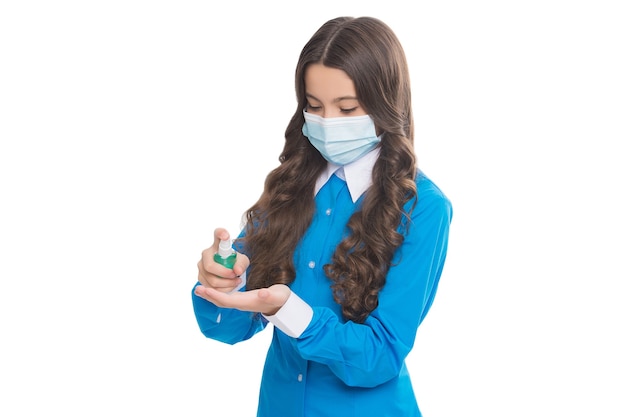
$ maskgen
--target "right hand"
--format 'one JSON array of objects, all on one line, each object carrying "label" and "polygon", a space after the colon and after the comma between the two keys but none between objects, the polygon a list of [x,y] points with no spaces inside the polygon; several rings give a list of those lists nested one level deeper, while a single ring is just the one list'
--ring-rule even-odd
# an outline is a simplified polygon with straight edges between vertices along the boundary
[{"label": "right hand", "polygon": [[227,230],[223,228],[217,228],[214,232],[214,242],[212,247],[203,250],[201,259],[198,263],[198,280],[201,285],[214,289],[221,292],[229,292],[236,288],[242,281],[240,277],[246,270],[250,263],[249,258],[245,255],[237,252],[237,258],[232,270],[225,267],[215,262],[213,256],[218,250],[220,240],[229,240],[230,236]]}]

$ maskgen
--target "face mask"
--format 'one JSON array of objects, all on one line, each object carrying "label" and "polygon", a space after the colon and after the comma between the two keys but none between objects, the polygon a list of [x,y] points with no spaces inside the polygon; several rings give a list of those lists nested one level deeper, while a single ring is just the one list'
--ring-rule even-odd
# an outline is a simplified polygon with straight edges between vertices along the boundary
[{"label": "face mask", "polygon": [[325,118],[304,112],[305,123],[302,128],[303,133],[326,160],[338,165],[346,165],[358,159],[376,147],[382,138],[377,137],[374,123],[369,115],[345,117]]}]

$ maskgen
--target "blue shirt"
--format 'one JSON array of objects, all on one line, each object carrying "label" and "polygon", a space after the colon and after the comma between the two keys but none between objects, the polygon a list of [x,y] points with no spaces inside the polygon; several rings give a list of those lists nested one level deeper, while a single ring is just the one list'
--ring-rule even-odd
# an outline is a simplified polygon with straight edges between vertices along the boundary
[{"label": "blue shirt", "polygon": [[[395,253],[385,286],[379,294],[379,304],[362,325],[342,319],[340,306],[334,302],[329,280],[323,272],[323,265],[329,263],[334,249],[344,235],[347,220],[359,206],[361,199],[354,200],[345,182],[334,174],[322,185],[315,199],[317,208],[312,223],[295,252],[296,279],[291,285],[292,291],[313,311],[302,330],[290,336],[277,326],[273,326],[273,338],[267,354],[259,396],[258,417],[321,417],[325,416],[384,417],[421,417],[405,361],[413,346],[417,330],[433,302],[446,257],[449,228],[452,216],[451,202],[432,181],[419,171],[417,178],[418,202],[408,224],[408,232],[404,229],[405,240]],[[192,293],[194,311],[201,331],[207,337],[231,344],[246,340],[265,327],[268,322],[262,315],[217,307]],[[412,201],[404,208],[410,209]]]}]

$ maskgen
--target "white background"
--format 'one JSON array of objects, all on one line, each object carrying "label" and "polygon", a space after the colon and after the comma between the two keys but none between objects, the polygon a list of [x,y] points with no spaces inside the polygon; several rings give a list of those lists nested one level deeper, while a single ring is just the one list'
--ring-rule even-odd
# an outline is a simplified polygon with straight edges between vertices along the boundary
[{"label": "white background", "polygon": [[383,19],[397,32],[410,62],[416,121],[416,148],[422,169],[448,194],[455,208],[448,259],[435,304],[420,330],[409,363],[419,403],[426,417],[471,416],[626,416],[625,265],[624,145],[626,138],[626,16],[618,1],[399,1],[235,2],[126,0],[122,1],[4,1],[0,6],[0,349],[0,414],[4,416],[62,415],[67,416],[153,415],[186,416],[252,416],[255,412],[259,380],[270,331],[233,347],[203,338],[197,327],[190,303],[200,251],[212,243],[213,228],[223,225],[236,235],[242,212],[258,198],[266,173],[277,165],[284,129],[295,108],[293,73],[301,47],[325,20],[341,15],[371,15]]}]

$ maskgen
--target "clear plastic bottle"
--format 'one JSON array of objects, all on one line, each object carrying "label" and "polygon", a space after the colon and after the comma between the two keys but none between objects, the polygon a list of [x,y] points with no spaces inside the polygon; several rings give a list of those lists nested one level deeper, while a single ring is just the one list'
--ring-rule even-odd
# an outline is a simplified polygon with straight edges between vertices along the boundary
[{"label": "clear plastic bottle", "polygon": [[232,269],[235,263],[236,259],[236,251],[232,248],[232,244],[230,240],[220,240],[218,252],[214,254],[214,258],[215,262],[219,263],[227,268]]}]

